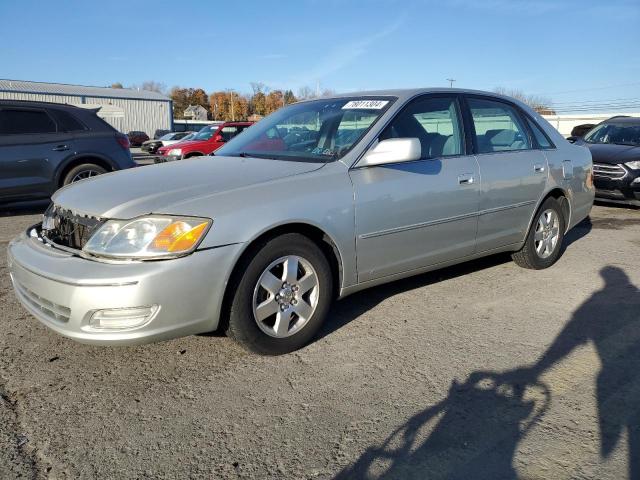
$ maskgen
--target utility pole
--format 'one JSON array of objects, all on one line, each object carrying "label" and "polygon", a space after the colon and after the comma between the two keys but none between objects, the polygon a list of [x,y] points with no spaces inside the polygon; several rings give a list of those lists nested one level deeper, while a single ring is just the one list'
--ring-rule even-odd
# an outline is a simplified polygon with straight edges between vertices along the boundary
[{"label": "utility pole", "polygon": [[232,121],[235,121],[234,109],[234,105],[233,94],[234,93],[233,89],[227,89],[230,95],[231,111]]},{"label": "utility pole", "polygon": [[457,80],[452,78],[448,78],[446,79],[450,84],[450,88],[453,88],[453,83]]}]

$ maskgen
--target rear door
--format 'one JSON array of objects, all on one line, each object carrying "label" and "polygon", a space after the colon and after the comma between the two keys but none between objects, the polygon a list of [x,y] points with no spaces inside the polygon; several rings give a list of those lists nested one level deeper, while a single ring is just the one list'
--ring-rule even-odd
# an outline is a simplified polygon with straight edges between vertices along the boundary
[{"label": "rear door", "polygon": [[542,151],[535,148],[525,119],[517,107],[503,100],[489,97],[467,95],[466,99],[476,155],[482,178],[478,223],[477,248],[479,252],[522,242],[537,204],[545,189],[548,174],[547,159]]},{"label": "rear door", "polygon": [[55,168],[69,153],[72,148],[72,135],[65,132],[58,132],[57,124],[52,117],[45,109],[14,107],[2,107],[0,111],[0,201],[15,201],[49,197],[55,190],[54,177]]},{"label": "rear door", "polygon": [[425,267],[471,255],[475,248],[480,179],[478,166],[474,155],[468,155],[458,97],[445,95],[427,95],[411,101],[383,131],[378,140],[393,138],[418,138],[422,146],[422,159],[412,162],[352,168],[350,174],[354,190],[356,217],[356,236],[358,279],[363,282]]}]

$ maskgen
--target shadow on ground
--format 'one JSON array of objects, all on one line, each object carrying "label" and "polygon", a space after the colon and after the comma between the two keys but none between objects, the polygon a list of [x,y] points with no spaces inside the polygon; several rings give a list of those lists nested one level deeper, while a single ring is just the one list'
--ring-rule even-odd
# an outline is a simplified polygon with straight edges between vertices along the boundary
[{"label": "shadow on ground", "polygon": [[535,364],[506,372],[475,371],[464,384],[452,383],[448,396],[437,404],[428,406],[390,434],[382,444],[369,447],[355,463],[337,475],[336,479],[508,479],[518,478],[513,461],[520,440],[545,413],[554,394],[540,379],[543,373],[566,357],[578,346],[591,342],[595,347],[600,358],[601,368],[596,377],[596,388],[601,458],[608,458],[626,433],[628,441],[630,479],[640,479],[640,313],[640,290],[632,284],[623,269],[609,266],[600,271],[604,286],[579,307],[552,344]]}]

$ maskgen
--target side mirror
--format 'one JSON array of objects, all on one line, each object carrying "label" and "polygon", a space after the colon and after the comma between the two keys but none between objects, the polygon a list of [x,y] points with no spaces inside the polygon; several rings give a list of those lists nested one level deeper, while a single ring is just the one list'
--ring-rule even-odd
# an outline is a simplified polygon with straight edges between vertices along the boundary
[{"label": "side mirror", "polygon": [[575,143],[578,139],[578,137],[574,136],[569,136],[571,137],[567,137],[567,141],[569,141],[571,143]]},{"label": "side mirror", "polygon": [[371,166],[419,160],[422,155],[422,148],[419,138],[399,138],[397,139],[389,139],[381,141],[373,148],[367,152],[359,163],[359,166]]},{"label": "side mirror", "polygon": [[225,140],[223,136],[219,134],[218,134],[213,137],[214,142],[223,143],[225,142]]}]

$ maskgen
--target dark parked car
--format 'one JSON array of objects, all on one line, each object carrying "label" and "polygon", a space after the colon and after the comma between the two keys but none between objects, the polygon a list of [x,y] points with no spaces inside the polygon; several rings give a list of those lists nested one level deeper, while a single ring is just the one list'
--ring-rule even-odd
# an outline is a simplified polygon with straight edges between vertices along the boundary
[{"label": "dark parked car", "polygon": [[149,140],[149,136],[145,132],[139,131],[131,131],[127,133],[127,135],[131,146],[138,147],[142,145],[145,142]]},{"label": "dark parked car", "polygon": [[593,160],[594,176],[594,182],[596,189],[596,199],[612,202],[640,206],[640,118],[622,116],[609,119],[599,124],[585,135],[583,139],[576,139],[576,144],[585,145],[591,152]]},{"label": "dark parked car", "polygon": [[169,133],[171,133],[171,130],[159,129],[157,129],[154,134],[154,135],[153,139],[156,140]]},{"label": "dark parked car", "polygon": [[67,105],[39,102],[0,100],[0,204],[48,199],[60,186],[107,172],[135,166],[130,154],[129,139],[97,116],[95,111]]},{"label": "dark parked car", "polygon": [[582,137],[593,128],[597,125],[593,124],[582,124],[574,127],[573,128],[571,132],[571,136],[570,138],[576,137],[578,138]]}]

